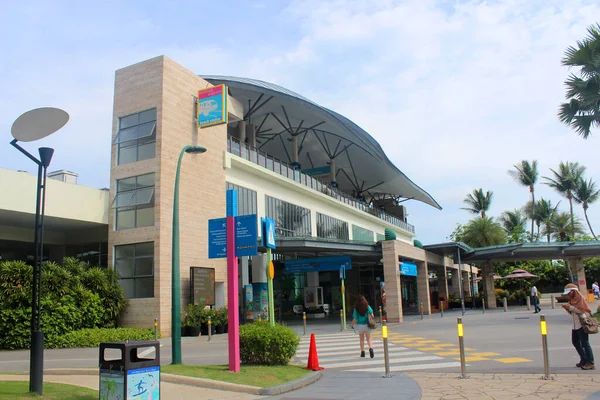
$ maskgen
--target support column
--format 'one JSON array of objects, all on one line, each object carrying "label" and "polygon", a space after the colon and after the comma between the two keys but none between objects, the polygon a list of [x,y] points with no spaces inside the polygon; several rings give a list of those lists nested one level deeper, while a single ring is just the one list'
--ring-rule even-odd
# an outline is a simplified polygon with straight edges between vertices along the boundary
[{"label": "support column", "polygon": [[300,169],[299,159],[298,142],[298,136],[292,136],[292,140],[291,138],[292,144],[292,149],[291,153],[292,165],[295,169]]},{"label": "support column", "polygon": [[583,258],[575,258],[570,260],[569,260],[571,265],[572,273],[576,276],[576,280],[573,281],[579,288],[580,293],[587,299],[587,285],[584,267]]},{"label": "support column", "polygon": [[252,124],[248,124],[246,129],[247,133],[248,141],[249,146],[256,148],[256,138],[255,125]]},{"label": "support column", "polygon": [[336,166],[335,159],[331,158],[330,161],[330,182],[333,187],[337,187],[336,176]]},{"label": "support column", "polygon": [[237,126],[238,130],[238,138],[241,143],[245,143],[246,139],[246,125],[245,121],[241,120],[242,121],[239,121]]},{"label": "support column", "polygon": [[424,315],[430,315],[431,313],[430,295],[429,284],[429,278],[428,263],[425,261],[417,261],[417,289],[418,301],[423,304],[423,311]]},{"label": "support column", "polygon": [[465,296],[467,297],[472,295],[471,292],[471,285],[469,277],[469,272],[467,271],[461,271],[461,275],[463,279],[462,284],[463,282],[463,291],[465,292]]},{"label": "support column", "polygon": [[382,255],[383,261],[384,279],[386,286],[386,301],[387,321],[396,323],[403,321],[401,286],[401,279],[399,267],[399,252],[396,246],[396,240],[389,240],[387,241],[382,241]]},{"label": "support column", "polygon": [[453,268],[451,270],[451,280],[452,284],[449,286],[450,294],[454,295],[459,298],[460,298],[460,287],[458,279],[459,279],[459,273],[457,269]]},{"label": "support column", "polygon": [[439,296],[445,298],[445,302],[447,303],[449,294],[449,291],[447,277],[447,270],[446,266],[442,266],[441,268],[440,266],[440,272],[438,276]]},{"label": "support column", "polygon": [[496,308],[495,283],[493,277],[493,266],[491,262],[487,262],[481,265],[481,269],[483,285],[484,294],[486,302],[486,307],[491,308]]}]

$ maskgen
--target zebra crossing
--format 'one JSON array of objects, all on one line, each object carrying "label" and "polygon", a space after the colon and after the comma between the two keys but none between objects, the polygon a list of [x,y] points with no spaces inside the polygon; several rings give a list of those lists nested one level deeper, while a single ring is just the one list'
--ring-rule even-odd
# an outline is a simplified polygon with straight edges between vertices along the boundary
[{"label": "zebra crossing", "polygon": [[[382,339],[374,334],[372,338],[375,355],[373,359],[369,358],[368,346],[365,339],[366,358],[360,358],[359,336],[354,333],[335,333],[333,334],[321,334],[315,335],[319,363],[320,367],[360,372],[384,372],[385,368]],[[454,360],[450,361],[446,358],[412,348],[394,344],[388,341],[388,350],[391,372],[396,372],[460,367],[460,362]],[[307,364],[310,342],[310,335],[302,337],[296,353],[296,357],[303,365]]]}]

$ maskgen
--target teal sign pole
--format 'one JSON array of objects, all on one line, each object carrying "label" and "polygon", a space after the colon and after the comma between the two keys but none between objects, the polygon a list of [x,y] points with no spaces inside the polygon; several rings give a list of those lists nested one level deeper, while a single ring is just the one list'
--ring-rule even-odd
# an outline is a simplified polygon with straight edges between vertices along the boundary
[{"label": "teal sign pole", "polygon": [[262,221],[262,236],[263,244],[266,248],[267,253],[266,262],[266,267],[268,290],[268,304],[269,312],[268,316],[270,325],[275,327],[274,287],[273,289],[274,267],[272,260],[272,249],[276,248],[275,239],[275,225],[274,220],[265,217]]}]

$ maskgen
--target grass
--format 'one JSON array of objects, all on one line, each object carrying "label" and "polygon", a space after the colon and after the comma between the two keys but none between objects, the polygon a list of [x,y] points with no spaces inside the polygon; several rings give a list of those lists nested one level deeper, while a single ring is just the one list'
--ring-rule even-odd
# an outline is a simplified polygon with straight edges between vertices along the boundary
[{"label": "grass", "polygon": [[275,386],[298,379],[310,373],[311,371],[306,370],[299,366],[290,365],[284,366],[272,366],[242,365],[239,373],[235,373],[228,371],[228,366],[224,365],[193,366],[185,365],[168,365],[161,367],[161,372],[166,373],[201,378],[209,379],[264,388]]},{"label": "grass", "polygon": [[29,382],[25,381],[2,381],[0,384],[0,400],[38,399],[53,400],[98,400],[98,391],[86,388],[64,384],[52,383],[44,383],[44,395],[40,397],[36,394],[32,394],[28,393],[29,389]]}]

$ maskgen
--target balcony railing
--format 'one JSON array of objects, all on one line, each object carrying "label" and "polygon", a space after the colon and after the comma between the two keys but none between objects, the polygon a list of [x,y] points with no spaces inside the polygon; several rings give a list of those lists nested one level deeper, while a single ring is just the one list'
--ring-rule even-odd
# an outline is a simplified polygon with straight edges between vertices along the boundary
[{"label": "balcony railing", "polygon": [[403,221],[399,218],[371,206],[315,178],[296,170],[290,165],[259,150],[239,141],[232,137],[228,137],[227,142],[227,151],[232,154],[238,156],[255,164],[259,165],[280,175],[297,182],[305,186],[334,198],[341,202],[351,206],[357,209],[375,216],[382,220],[399,227],[414,234],[415,232],[414,226]]}]

